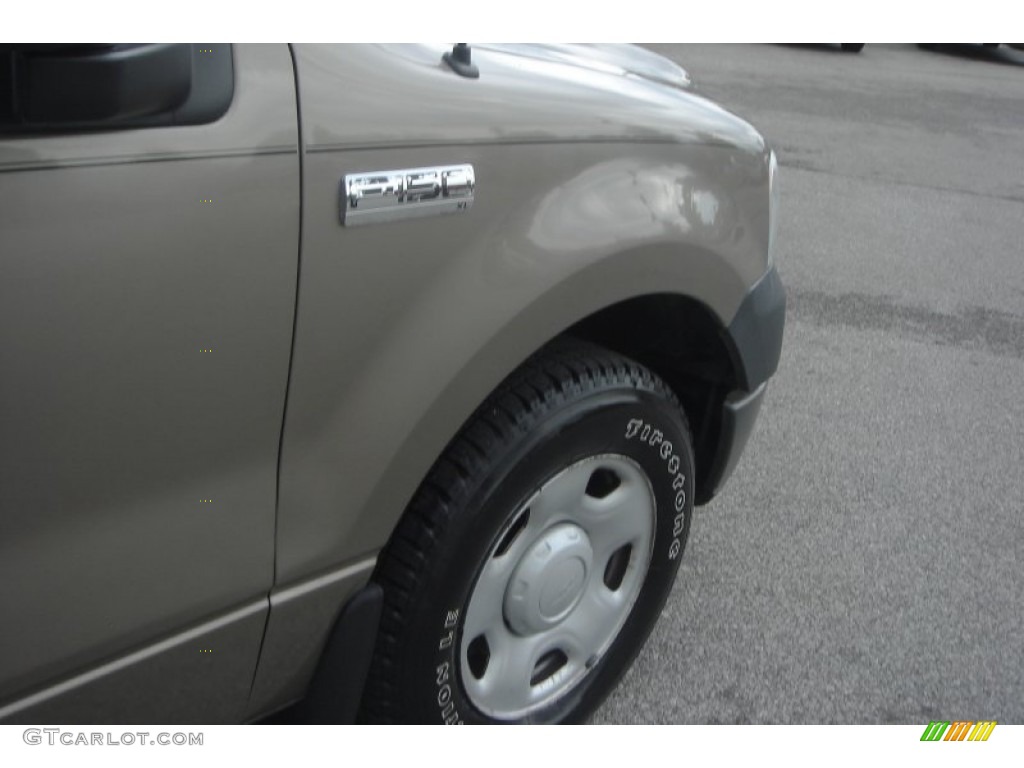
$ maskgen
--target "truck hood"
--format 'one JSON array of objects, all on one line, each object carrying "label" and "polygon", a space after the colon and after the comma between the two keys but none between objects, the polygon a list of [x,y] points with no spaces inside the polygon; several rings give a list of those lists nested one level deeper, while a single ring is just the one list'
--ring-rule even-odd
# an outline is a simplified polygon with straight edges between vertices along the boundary
[{"label": "truck hood", "polygon": [[[751,174],[762,174],[768,156],[764,139],[751,125],[683,86],[685,73],[657,55],[628,46],[472,45],[472,59],[479,69],[479,78],[463,78],[442,62],[442,54],[452,50],[450,44],[434,43],[411,45],[302,45],[304,66],[316,70],[321,86],[339,94],[373,94],[360,96],[374,109],[354,110],[345,98],[318,101],[319,112],[308,117],[315,131],[307,136],[307,146],[323,151],[376,147],[463,146],[451,162],[471,162],[474,155],[463,145],[584,142],[698,143],[732,148],[752,160]],[[635,73],[633,68],[608,64],[608,56],[619,61],[645,60],[661,72],[674,71],[673,85]]]},{"label": "truck hood", "polygon": [[666,58],[638,46],[626,44],[494,44],[473,44],[474,48],[489,50],[541,60],[563,63],[598,71],[626,76],[634,76],[686,90],[692,90],[691,78],[683,68]]}]

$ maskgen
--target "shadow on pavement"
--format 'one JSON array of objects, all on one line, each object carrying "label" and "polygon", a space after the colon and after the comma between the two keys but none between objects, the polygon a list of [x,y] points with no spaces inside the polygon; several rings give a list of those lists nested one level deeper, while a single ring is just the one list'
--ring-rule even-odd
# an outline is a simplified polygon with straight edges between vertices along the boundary
[{"label": "shadow on pavement", "polygon": [[940,54],[979,61],[1019,67],[1024,66],[1024,51],[1016,50],[1004,45],[993,46],[978,44],[961,44],[919,44],[919,47],[928,51]]},{"label": "shadow on pavement", "polygon": [[848,55],[852,55],[852,52],[842,50],[840,43],[778,43],[777,45],[797,50],[818,51]]}]

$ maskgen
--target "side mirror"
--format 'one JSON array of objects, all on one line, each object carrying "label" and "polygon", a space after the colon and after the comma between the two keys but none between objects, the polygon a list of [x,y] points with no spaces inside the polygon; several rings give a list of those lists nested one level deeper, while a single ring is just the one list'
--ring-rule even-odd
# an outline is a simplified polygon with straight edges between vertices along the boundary
[{"label": "side mirror", "polygon": [[186,102],[192,89],[192,54],[190,44],[76,45],[27,45],[11,46],[11,111],[14,122],[30,126],[104,126],[172,112]]}]

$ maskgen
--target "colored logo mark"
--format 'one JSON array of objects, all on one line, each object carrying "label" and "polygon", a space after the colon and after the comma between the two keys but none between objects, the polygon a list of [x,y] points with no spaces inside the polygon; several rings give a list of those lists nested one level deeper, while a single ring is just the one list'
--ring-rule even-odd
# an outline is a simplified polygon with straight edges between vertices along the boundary
[{"label": "colored logo mark", "polygon": [[998,722],[995,721],[931,721],[926,728],[920,740],[925,741],[987,741]]}]

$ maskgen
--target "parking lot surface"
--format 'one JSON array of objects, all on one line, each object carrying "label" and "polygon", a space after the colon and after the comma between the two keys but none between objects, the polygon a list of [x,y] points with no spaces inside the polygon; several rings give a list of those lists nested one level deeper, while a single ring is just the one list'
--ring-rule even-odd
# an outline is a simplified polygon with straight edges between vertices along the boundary
[{"label": "parking lot surface", "polygon": [[781,164],[782,208],[776,258],[790,297],[783,356],[746,454],[724,494],[696,514],[678,583],[660,622],[634,667],[594,718],[595,722],[733,723],[925,723],[938,718],[1024,723],[1024,136],[1024,53],[1007,49],[868,45],[861,54],[846,54],[835,46],[717,46],[651,45],[688,69],[699,91],[751,121],[775,146]]}]

